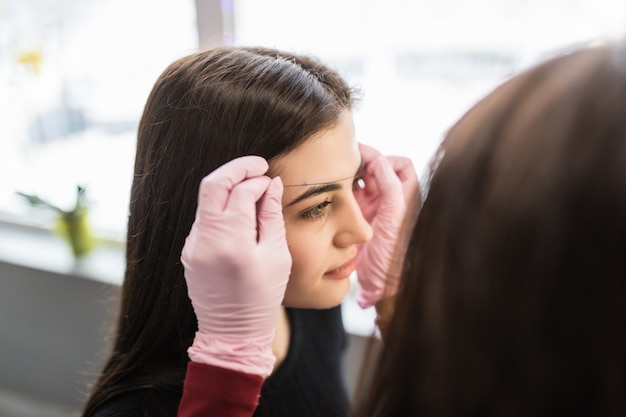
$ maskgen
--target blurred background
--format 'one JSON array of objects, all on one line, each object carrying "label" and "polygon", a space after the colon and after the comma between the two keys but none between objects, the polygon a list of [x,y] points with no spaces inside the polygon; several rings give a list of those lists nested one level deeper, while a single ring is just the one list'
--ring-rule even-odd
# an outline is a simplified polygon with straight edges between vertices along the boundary
[{"label": "blurred background", "polygon": [[145,100],[156,78],[171,61],[206,45],[217,43],[256,44],[315,54],[340,70],[347,79],[365,91],[364,101],[356,113],[358,139],[386,151],[411,155],[421,172],[445,129],[475,101],[508,76],[543,57],[590,40],[610,36],[626,28],[626,2],[617,0],[200,0],[0,0],[0,214],[26,222],[31,209],[15,196],[15,189],[37,193],[65,206],[73,202],[75,183],[85,184],[93,204],[92,221],[98,232],[117,240],[124,237],[136,128]]},{"label": "blurred background", "polygon": [[[199,48],[218,43],[271,46],[315,55],[338,69],[353,84],[364,90],[363,100],[355,112],[358,139],[384,152],[410,155],[421,175],[445,130],[477,100],[514,73],[556,53],[621,35],[626,26],[625,0],[79,0],[0,0],[0,416],[51,415],[51,404],[57,405],[61,416],[77,410],[99,361],[102,341],[115,304],[101,303],[120,284],[123,272],[123,249],[137,125],[146,99],[155,80],[170,62]],[[63,209],[73,206],[78,183],[86,188],[92,232],[100,244],[87,256],[77,260],[54,232],[57,228],[56,213],[32,206],[15,191],[35,194]],[[350,332],[357,336],[371,332],[370,318],[348,314]]]}]

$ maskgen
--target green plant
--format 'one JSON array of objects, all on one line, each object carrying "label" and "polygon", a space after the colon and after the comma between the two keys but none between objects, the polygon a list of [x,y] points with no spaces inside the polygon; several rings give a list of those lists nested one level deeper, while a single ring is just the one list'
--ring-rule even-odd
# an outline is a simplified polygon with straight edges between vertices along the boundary
[{"label": "green plant", "polygon": [[72,249],[74,256],[79,257],[85,254],[91,250],[94,244],[94,240],[88,220],[89,207],[86,201],[86,189],[78,184],[76,195],[76,200],[73,208],[69,210],[65,210],[45,200],[34,194],[29,194],[17,191],[16,193],[27,200],[31,206],[47,208],[52,210],[58,213],[59,217],[58,231],[67,239]]}]

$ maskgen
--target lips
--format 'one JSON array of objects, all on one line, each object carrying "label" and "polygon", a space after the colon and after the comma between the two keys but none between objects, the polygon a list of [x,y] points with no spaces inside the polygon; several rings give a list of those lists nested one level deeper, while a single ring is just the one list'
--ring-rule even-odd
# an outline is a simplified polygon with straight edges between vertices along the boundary
[{"label": "lips", "polygon": [[352,273],[355,269],[356,265],[356,257],[353,257],[348,261],[337,268],[329,271],[324,274],[327,277],[335,279],[341,279],[348,278]]}]

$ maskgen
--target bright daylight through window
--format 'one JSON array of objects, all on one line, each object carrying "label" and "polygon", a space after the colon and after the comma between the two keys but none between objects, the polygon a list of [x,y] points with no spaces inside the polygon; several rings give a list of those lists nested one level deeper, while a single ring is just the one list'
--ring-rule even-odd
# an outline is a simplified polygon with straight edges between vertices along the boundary
[{"label": "bright daylight through window", "polygon": [[[0,0],[0,159],[0,219],[50,226],[44,212],[34,209],[17,197],[16,191],[36,193],[62,206],[72,204],[77,184],[85,187],[92,206],[92,223],[97,234],[121,241],[124,237],[137,124],[151,86],[168,63],[198,48],[198,27],[195,14],[207,0],[102,0],[63,0],[52,3],[41,0]],[[626,27],[626,3],[622,0],[477,0],[416,1],[330,0],[234,0],[217,2],[222,9],[226,41],[241,44],[259,44],[312,53],[337,67],[345,77],[364,91],[364,98],[355,115],[358,139],[389,153],[402,153],[411,156],[419,170],[423,170],[438,140],[453,121],[476,100],[507,77],[543,57],[594,39],[613,36]]]}]

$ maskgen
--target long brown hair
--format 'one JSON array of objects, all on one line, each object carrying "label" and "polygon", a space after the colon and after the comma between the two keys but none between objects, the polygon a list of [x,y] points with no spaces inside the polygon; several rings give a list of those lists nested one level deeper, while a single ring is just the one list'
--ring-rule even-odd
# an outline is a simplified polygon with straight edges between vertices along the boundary
[{"label": "long brown hair", "polygon": [[139,127],[127,233],[127,264],[121,297],[121,306],[111,353],[85,407],[83,415],[88,416],[108,399],[132,390],[148,387],[181,392],[188,357],[186,352],[197,329],[196,318],[189,300],[179,256],[194,218],[199,184],[202,178],[227,161],[246,155],[259,155],[269,160],[296,148],[313,135],[334,126],[343,110],[352,108],[356,94],[335,71],[312,58],[266,48],[242,47],[217,47],[198,52],[172,63],[157,80],[147,101]]},{"label": "long brown hair", "polygon": [[434,161],[424,203],[411,239],[395,314],[369,389],[363,392],[354,409],[353,416],[562,416],[571,415],[616,416],[626,414],[626,56],[623,46],[605,46],[576,51],[551,59],[512,78],[477,104],[448,132]]}]

